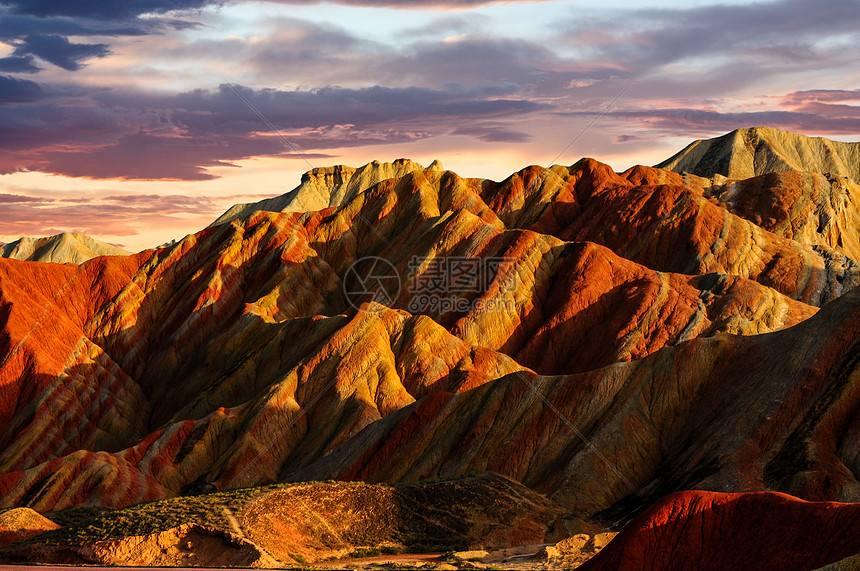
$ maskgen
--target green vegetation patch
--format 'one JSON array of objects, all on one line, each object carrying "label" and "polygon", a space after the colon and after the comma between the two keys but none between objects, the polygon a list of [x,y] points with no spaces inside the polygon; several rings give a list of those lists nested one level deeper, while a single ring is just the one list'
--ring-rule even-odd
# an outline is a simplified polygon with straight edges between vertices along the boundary
[{"label": "green vegetation patch", "polygon": [[276,486],[241,489],[196,496],[186,496],[142,503],[120,509],[94,508],[89,507],[75,508],[45,515],[63,527],[35,537],[28,541],[42,543],[63,543],[101,540],[161,532],[183,524],[194,523],[227,531],[233,531],[224,511],[225,505],[229,510],[238,511],[249,501],[260,494],[270,491]]}]

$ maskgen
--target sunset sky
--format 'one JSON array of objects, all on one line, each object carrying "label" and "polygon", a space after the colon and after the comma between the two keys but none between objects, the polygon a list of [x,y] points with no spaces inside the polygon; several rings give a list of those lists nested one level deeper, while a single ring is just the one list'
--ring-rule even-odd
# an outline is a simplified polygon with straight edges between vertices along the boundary
[{"label": "sunset sky", "polygon": [[234,203],[254,201],[290,191],[308,168],[407,157],[426,165],[436,158],[459,175],[501,179],[529,164],[571,163],[590,155],[621,170],[637,163],[654,164],[696,139],[715,136],[739,127],[765,125],[847,141],[860,140],[860,4],[854,0],[743,2],[675,2],[594,0],[497,2],[476,0],[342,0],[337,2],[210,0],[0,0],[0,242],[73,230],[137,251],[201,229]]}]

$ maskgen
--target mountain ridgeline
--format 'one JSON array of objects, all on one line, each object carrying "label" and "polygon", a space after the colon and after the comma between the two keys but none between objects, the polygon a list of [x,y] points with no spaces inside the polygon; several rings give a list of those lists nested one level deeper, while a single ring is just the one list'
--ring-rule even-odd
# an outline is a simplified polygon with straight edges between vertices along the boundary
[{"label": "mountain ridgeline", "polygon": [[0,244],[0,257],[26,261],[79,264],[99,256],[124,256],[130,253],[110,244],[101,242],[83,234],[75,233],[63,233],[53,236],[37,238],[23,237],[13,242],[5,244]]},{"label": "mountain ridgeline", "polygon": [[657,168],[707,177],[718,175],[733,179],[745,179],[765,174],[786,171],[808,172],[831,175],[849,179],[860,184],[860,143],[846,143],[818,137],[810,137],[770,127],[755,127],[736,130],[717,138],[695,141],[674,156],[658,164]]},{"label": "mountain ridgeline", "polygon": [[[857,162],[851,148],[770,129],[752,129],[692,145],[659,168],[638,166],[621,173],[591,158],[570,166],[526,167],[500,182],[460,177],[436,163],[427,168],[407,160],[313,170],[287,195],[231,209],[209,227],[168,247],[61,266],[0,259],[0,504],[48,513],[81,506],[125,507],[143,501],[277,483],[329,480],[408,484],[490,471],[504,479],[491,484],[540,507],[535,540],[575,534],[584,525],[617,527],[635,521],[601,556],[605,561],[639,561],[628,550],[689,549],[693,534],[666,523],[667,513],[688,518],[696,529],[731,538],[733,521],[778,506],[783,519],[860,501],[860,360],[860,285]],[[800,561],[821,567],[855,552],[835,533],[822,540],[829,547]],[[355,285],[380,284],[380,266],[390,286],[354,301]],[[823,503],[809,504],[776,496],[749,496],[766,490]],[[743,532],[766,542],[767,526],[745,526]],[[276,549],[302,553],[298,534]],[[355,278],[365,260],[377,260],[373,273]],[[701,520],[698,506],[705,506],[724,521]],[[711,495],[723,492],[741,494],[741,502]],[[651,558],[654,568],[672,568],[673,562]],[[291,511],[290,526],[311,526]],[[463,265],[480,273],[463,280]],[[855,510],[841,511],[854,527]]]}]

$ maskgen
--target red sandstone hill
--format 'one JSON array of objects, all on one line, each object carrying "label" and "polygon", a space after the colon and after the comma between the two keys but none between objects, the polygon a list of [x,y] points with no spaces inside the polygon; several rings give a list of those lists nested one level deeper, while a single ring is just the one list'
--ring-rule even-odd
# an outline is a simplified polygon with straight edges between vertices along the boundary
[{"label": "red sandstone hill", "polygon": [[[559,222],[567,215],[560,193],[572,201],[603,190],[651,192],[662,187],[634,186],[596,162],[585,161],[570,169],[539,172],[531,168],[496,186],[429,169],[375,185],[339,209],[289,214],[261,213],[205,230],[169,248],[127,257],[100,258],[77,267],[0,262],[6,357],[0,366],[3,393],[0,483],[6,505],[27,504],[47,511],[91,502],[115,505],[176,494],[207,482],[223,487],[267,483],[308,466],[367,427],[423,398],[435,403],[516,372],[573,373],[640,358],[682,341],[721,333],[761,333],[799,323],[815,310],[751,280],[725,274],[685,275],[652,270],[591,242],[568,242],[555,237],[577,227]],[[501,259],[507,265],[484,292],[458,294],[474,309],[446,313],[430,307],[415,314],[406,312],[424,291],[410,291],[409,262],[452,257]],[[355,313],[343,296],[343,277],[356,258],[379,255],[399,268],[404,284],[394,310]],[[773,236],[758,242],[789,259],[806,260],[804,246]],[[812,280],[809,267],[801,291],[820,293],[842,286],[838,281]],[[778,262],[783,289],[798,289]],[[458,472],[433,467],[426,475]],[[527,207],[511,209],[528,194]],[[646,234],[661,240],[652,227]]]},{"label": "red sandstone hill", "polygon": [[[367,188],[350,188],[330,207],[310,212],[238,212],[231,222],[213,226],[169,247],[125,257],[100,257],[78,266],[0,261],[0,504],[52,511],[83,505],[119,506],[208,489],[316,479],[409,482],[488,469],[527,484],[574,516],[617,525],[670,492],[693,488],[721,491],[780,490],[806,499],[852,501],[860,494],[855,352],[860,330],[860,269],[851,258],[823,244],[791,240],[723,207],[701,180],[642,166],[618,175],[608,166],[586,158],[571,167],[526,168],[500,183],[460,177],[436,167],[376,181]],[[369,302],[358,312],[344,294],[354,262],[373,255],[397,269],[399,294],[386,306]],[[476,260],[489,279],[479,288],[449,272],[439,277],[435,262]],[[428,302],[427,298],[459,302],[454,311]]]},{"label": "red sandstone hill", "polygon": [[651,177],[652,184],[670,182],[700,189],[705,196],[732,212],[768,231],[810,245],[827,246],[856,260],[860,255],[860,246],[856,229],[860,223],[860,145],[809,137],[776,129],[759,127],[738,130],[718,138],[695,142],[651,171],[661,174]]},{"label": "red sandstone hill", "polygon": [[724,569],[805,571],[822,567],[852,556],[860,551],[860,504],[828,502],[806,502],[784,494],[769,492],[726,494],[703,492],[679,492],[662,499],[631,523],[604,549],[579,568],[584,571],[601,570],[670,571],[691,569],[720,571]]}]

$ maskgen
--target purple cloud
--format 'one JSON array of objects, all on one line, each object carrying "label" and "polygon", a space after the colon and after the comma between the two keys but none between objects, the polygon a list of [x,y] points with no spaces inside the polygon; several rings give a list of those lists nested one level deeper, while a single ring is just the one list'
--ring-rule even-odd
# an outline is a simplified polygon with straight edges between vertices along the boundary
[{"label": "purple cloud", "polygon": [[375,87],[362,89],[328,88],[305,91],[254,90],[238,86],[222,86],[216,91],[197,90],[175,95],[95,90],[87,99],[79,89],[67,97],[52,90],[40,98],[36,84],[9,79],[7,87],[0,79],[0,91],[10,101],[31,94],[32,104],[19,106],[14,114],[0,114],[0,172],[37,171],[89,178],[204,180],[215,178],[206,167],[227,166],[240,159],[262,155],[299,158],[285,142],[271,130],[273,124],[296,148],[315,150],[301,153],[305,159],[330,157],[318,150],[365,145],[405,143],[454,131],[485,141],[519,142],[528,137],[493,122],[500,118],[522,116],[548,107],[524,99],[498,99],[498,90],[481,88],[467,89],[453,84],[444,90]]},{"label": "purple cloud", "polygon": [[4,193],[0,193],[0,204],[37,204],[46,202],[46,199],[34,197]]},{"label": "purple cloud", "polygon": [[159,14],[180,10],[198,9],[210,5],[224,4],[216,0],[118,0],[107,2],[100,0],[76,0],[72,2],[58,2],[54,0],[7,0],[3,3],[10,8],[12,13],[36,16],[41,18],[56,17],[97,19],[108,20],[122,20],[135,18],[143,14],[155,13]]},{"label": "purple cloud", "polygon": [[75,71],[81,69],[83,61],[94,58],[104,58],[110,53],[107,44],[83,44],[73,43],[63,36],[48,34],[31,34],[22,39],[18,44],[13,56],[24,58],[34,56],[69,71]]},{"label": "purple cloud", "polygon": [[33,56],[29,54],[22,56],[15,56],[0,58],[0,72],[15,73],[34,73],[38,71],[39,67],[35,65]]},{"label": "purple cloud", "polygon": [[[420,9],[431,8],[454,9],[470,9],[500,3],[511,3],[511,0],[269,0],[269,1],[282,4],[319,4],[325,2],[330,2],[344,5],[364,7],[382,7],[400,9]],[[548,0],[512,0],[516,2],[524,3],[531,2],[536,3],[550,1]]]},{"label": "purple cloud", "polygon": [[7,103],[18,103],[34,101],[42,95],[42,87],[37,83],[32,81],[20,79],[5,75],[0,75],[0,104]]},{"label": "purple cloud", "polygon": [[[623,124],[634,124],[643,132],[649,131],[654,137],[684,135],[692,137],[707,137],[741,128],[760,126],[770,126],[796,132],[836,135],[851,135],[860,133],[860,114],[848,118],[842,113],[833,115],[810,113],[799,111],[771,111],[725,112],[692,108],[678,108],[646,109],[642,108],[607,112],[605,117],[618,120]],[[594,116],[593,112],[575,112],[563,114],[574,116]],[[635,139],[628,135],[622,135],[617,142],[627,142]]]}]

